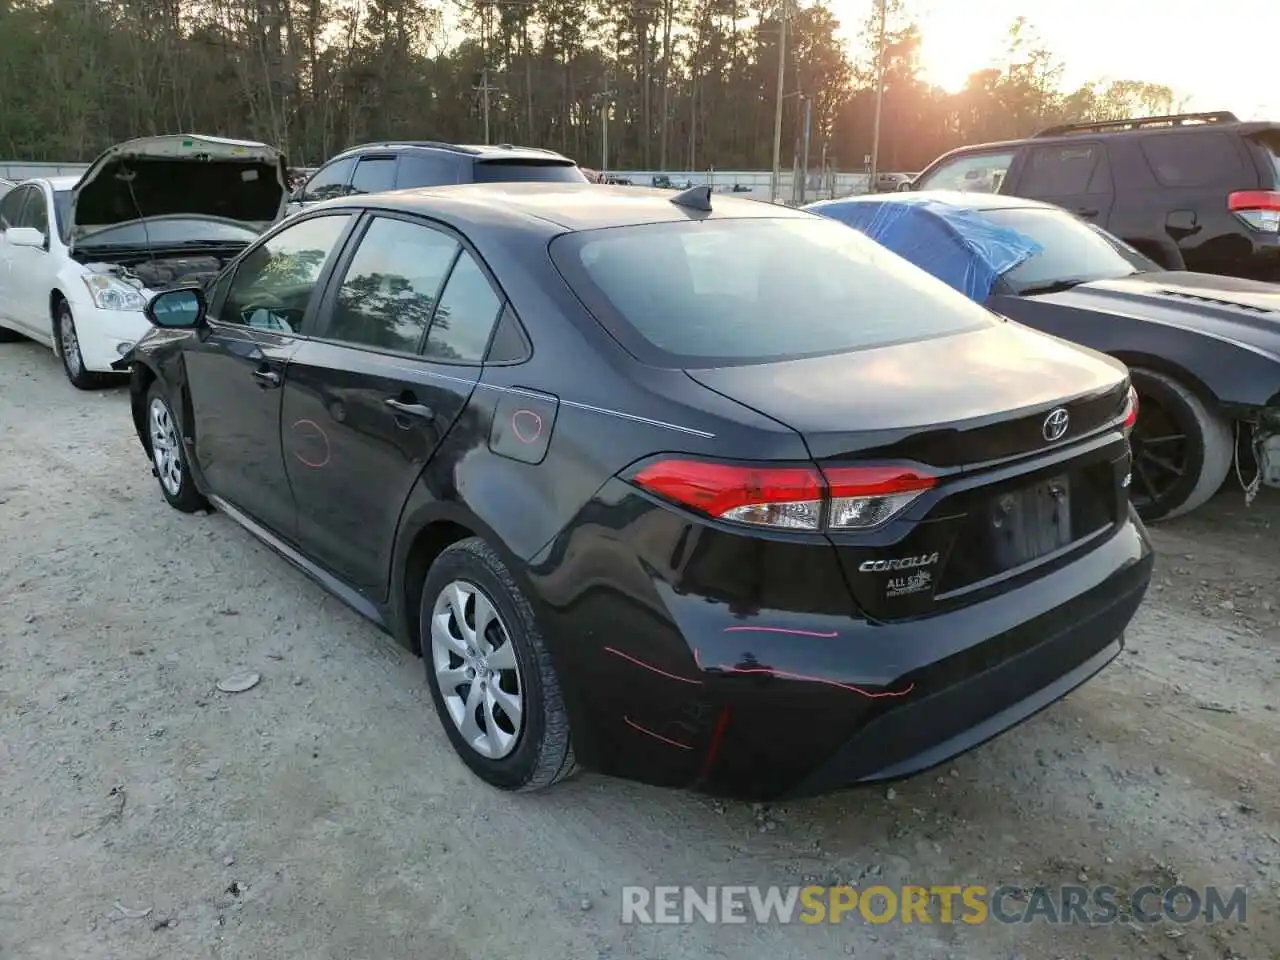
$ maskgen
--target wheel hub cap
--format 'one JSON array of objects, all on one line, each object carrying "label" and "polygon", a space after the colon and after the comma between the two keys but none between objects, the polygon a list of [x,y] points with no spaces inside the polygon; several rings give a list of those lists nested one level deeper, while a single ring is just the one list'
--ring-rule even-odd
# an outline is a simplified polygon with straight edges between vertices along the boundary
[{"label": "wheel hub cap", "polygon": [[150,436],[153,460],[158,477],[165,490],[172,496],[177,496],[181,490],[182,480],[182,468],[180,442],[176,428],[167,406],[161,399],[157,398],[151,402],[149,410]]},{"label": "wheel hub cap", "polygon": [[501,759],[516,750],[523,727],[524,702],[522,677],[509,631],[491,600],[477,585],[461,580],[448,584],[436,598],[430,624],[431,666],[449,717],[467,744],[478,754],[488,759]]}]

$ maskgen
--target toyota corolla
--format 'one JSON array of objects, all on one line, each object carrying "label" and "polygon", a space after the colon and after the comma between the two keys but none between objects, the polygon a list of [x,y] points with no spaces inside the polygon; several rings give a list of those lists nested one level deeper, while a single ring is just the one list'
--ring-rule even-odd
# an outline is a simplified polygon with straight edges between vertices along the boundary
[{"label": "toyota corolla", "polygon": [[758,798],[805,794],[915,773],[977,745],[1056,701],[1114,659],[1149,581],[1153,554],[1128,497],[1134,395],[1121,363],[1003,320],[856,232],[810,213],[709,194],[567,184],[462,185],[329,201],[281,224],[245,251],[208,287],[163,291],[147,307],[154,328],[119,365],[132,369],[133,421],[166,500],[183,512],[213,505],[423,657],[433,702],[454,748],[477,775],[503,789],[545,788],[581,766],[644,781]]}]

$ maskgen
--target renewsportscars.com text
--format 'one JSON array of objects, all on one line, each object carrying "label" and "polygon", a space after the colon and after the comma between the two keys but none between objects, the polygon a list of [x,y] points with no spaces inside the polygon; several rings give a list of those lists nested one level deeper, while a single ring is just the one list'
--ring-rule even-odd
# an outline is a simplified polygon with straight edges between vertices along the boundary
[{"label": "renewsportscars.com text", "polygon": [[1246,919],[1246,890],[1240,886],[1232,889],[1142,886],[1129,891],[1106,885],[1021,888],[1015,886],[943,885],[864,888],[812,885],[808,886],[689,886],[623,887],[622,922],[626,924],[792,924],[836,924],[844,922],[937,924],[1034,923],[1098,925],[1119,922],[1157,923],[1163,921],[1181,924]]}]

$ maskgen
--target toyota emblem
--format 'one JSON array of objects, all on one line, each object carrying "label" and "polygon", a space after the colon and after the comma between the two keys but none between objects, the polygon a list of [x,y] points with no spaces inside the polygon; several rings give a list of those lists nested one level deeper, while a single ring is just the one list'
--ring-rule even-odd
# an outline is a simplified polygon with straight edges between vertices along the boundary
[{"label": "toyota emblem", "polygon": [[1049,413],[1042,426],[1042,433],[1045,440],[1049,442],[1054,442],[1061,439],[1067,432],[1069,424],[1069,414],[1066,408],[1057,408]]}]

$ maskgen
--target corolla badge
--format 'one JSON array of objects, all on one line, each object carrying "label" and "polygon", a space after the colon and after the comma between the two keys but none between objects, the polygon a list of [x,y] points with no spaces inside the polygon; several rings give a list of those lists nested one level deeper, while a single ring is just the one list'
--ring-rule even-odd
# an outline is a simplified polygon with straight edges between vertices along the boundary
[{"label": "corolla badge", "polygon": [[1059,408],[1055,409],[1048,414],[1042,426],[1042,435],[1047,442],[1054,442],[1061,439],[1067,432],[1069,424],[1069,414],[1066,408]]}]

